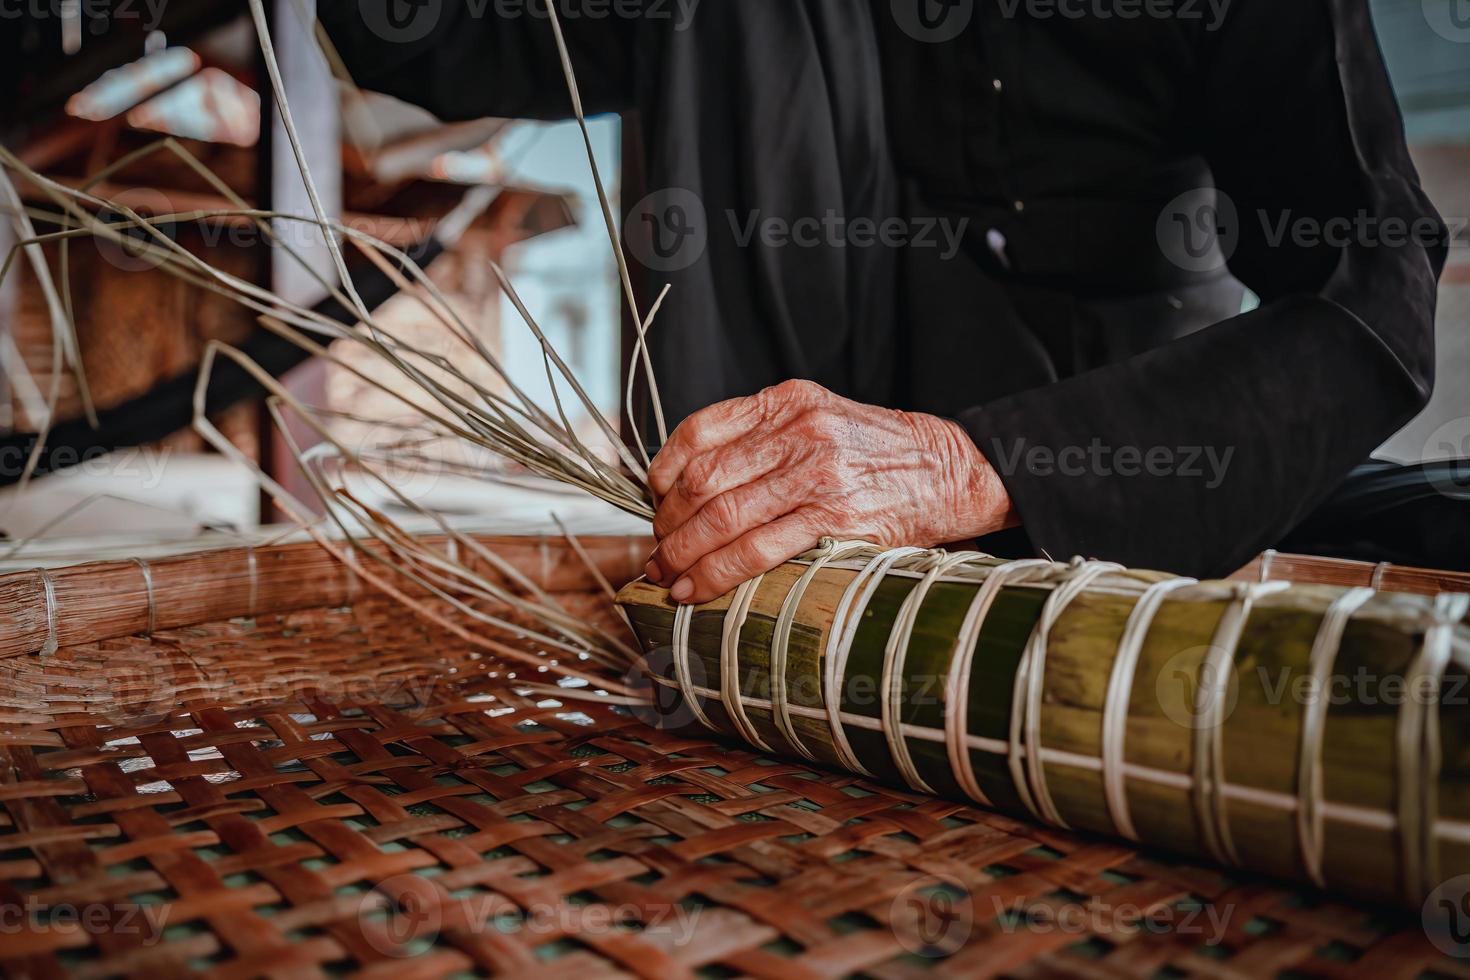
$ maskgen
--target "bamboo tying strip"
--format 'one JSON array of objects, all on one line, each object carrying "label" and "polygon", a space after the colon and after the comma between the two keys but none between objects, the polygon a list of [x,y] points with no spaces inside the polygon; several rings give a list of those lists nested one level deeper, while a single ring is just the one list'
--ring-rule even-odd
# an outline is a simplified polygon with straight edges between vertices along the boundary
[{"label": "bamboo tying strip", "polygon": [[[1470,871],[1470,770],[1466,699],[1440,695],[1464,687],[1470,667],[1470,595],[1426,597],[1270,581],[1199,582],[1096,562],[1002,561],[983,555],[826,540],[820,549],[703,607],[674,606],[663,590],[639,580],[619,595],[647,653],[669,650],[668,670],[652,668],[654,682],[680,697],[655,700],[673,727],[695,725],[774,751],[830,764],[920,791],[949,795],[1064,828],[1090,830],[1186,851],[1225,865],[1299,878],[1378,900],[1417,905],[1447,877]],[[1333,685],[1352,665],[1406,692],[1401,704],[1362,690],[1341,699]],[[934,705],[919,697],[926,685],[940,679]],[[1283,679],[1272,695],[1266,668],[1281,668]],[[1193,693],[1181,699],[1165,688],[1178,679]]]}]

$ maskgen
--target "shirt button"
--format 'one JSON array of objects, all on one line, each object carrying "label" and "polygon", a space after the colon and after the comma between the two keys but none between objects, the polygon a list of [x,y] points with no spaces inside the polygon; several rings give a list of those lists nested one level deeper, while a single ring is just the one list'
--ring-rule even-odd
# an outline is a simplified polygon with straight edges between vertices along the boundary
[{"label": "shirt button", "polygon": [[1000,93],[1003,89],[1003,82],[998,78],[992,80],[992,85],[995,92]]},{"label": "shirt button", "polygon": [[1025,202],[1018,199],[1013,202],[1013,210],[1019,213],[1025,210]]},{"label": "shirt button", "polygon": [[1007,242],[1004,234],[997,229],[989,229],[986,234],[986,244],[1004,269],[1010,271],[1011,265],[1007,250]]}]

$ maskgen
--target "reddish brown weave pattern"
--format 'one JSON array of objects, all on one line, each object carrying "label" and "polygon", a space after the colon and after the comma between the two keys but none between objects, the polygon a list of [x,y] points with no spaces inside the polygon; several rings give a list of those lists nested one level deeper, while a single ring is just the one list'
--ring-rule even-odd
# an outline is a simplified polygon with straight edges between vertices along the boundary
[{"label": "reddish brown weave pattern", "polygon": [[605,705],[533,703],[508,693],[504,667],[373,598],[348,609],[317,609],[64,648],[52,658],[10,657],[0,666],[0,969],[13,976],[316,976],[346,972],[411,977],[473,973],[580,978],[605,975],[810,977],[852,974],[898,978],[930,970],[954,976],[1324,976],[1411,977],[1428,968],[1454,972],[1411,923],[1156,858],[722,745],[660,733]]}]

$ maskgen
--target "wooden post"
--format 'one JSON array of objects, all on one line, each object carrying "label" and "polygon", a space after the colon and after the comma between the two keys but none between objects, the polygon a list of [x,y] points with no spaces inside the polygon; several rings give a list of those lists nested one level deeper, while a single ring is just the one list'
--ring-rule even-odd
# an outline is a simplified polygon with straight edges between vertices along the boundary
[{"label": "wooden post", "polygon": [[[19,263],[0,282],[0,431],[15,431],[16,423],[10,382],[11,354],[14,349],[13,340],[13,331],[19,315],[19,289],[17,284]],[[13,228],[8,220],[0,220],[0,254],[8,254],[15,242]]]},{"label": "wooden post", "polygon": [[[315,0],[276,0],[272,18],[272,34],[285,88],[306,159],[323,206],[330,218],[342,217],[341,121],[337,85],[314,38]],[[288,138],[269,90],[262,92],[262,107],[270,119],[262,160],[268,167],[269,207],[276,211],[312,216],[312,208]],[[285,444],[268,421],[263,425],[262,460],[268,471],[300,500],[315,507],[316,497]],[[271,250],[270,287],[285,299],[310,306],[324,296],[320,284],[284,250]],[[277,229],[329,283],[337,278],[321,231],[306,223],[281,223]],[[318,406],[326,403],[326,365],[313,358],[283,376],[282,383],[307,405]],[[303,449],[319,441],[308,425],[290,425],[291,435]]]}]

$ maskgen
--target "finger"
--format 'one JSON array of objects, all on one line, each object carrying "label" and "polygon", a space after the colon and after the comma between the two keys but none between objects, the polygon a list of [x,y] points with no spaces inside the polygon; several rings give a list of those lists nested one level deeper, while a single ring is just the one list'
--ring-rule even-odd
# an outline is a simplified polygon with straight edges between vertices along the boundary
[{"label": "finger", "polygon": [[719,446],[749,431],[761,422],[764,412],[760,395],[720,402],[694,413],[681,422],[655,457],[649,469],[649,485],[659,500],[668,494],[690,460]]},{"label": "finger", "polygon": [[689,520],[661,541],[650,562],[660,573],[653,579],[667,585],[704,557],[732,543],[748,532],[782,517],[804,505],[799,478],[793,471],[785,470],[774,476],[738,487],[711,499]]},{"label": "finger", "polygon": [[669,492],[660,500],[653,524],[655,537],[661,540],[686,523],[708,503],[722,494],[758,480],[794,458],[800,449],[789,435],[779,434],[773,438],[763,438],[758,435],[747,435],[691,459]]},{"label": "finger", "polygon": [[768,571],[813,547],[818,539],[811,511],[799,510],[749,532],[731,544],[703,558],[675,583],[670,595],[676,602],[696,604],[710,601],[728,592],[742,582]]}]

